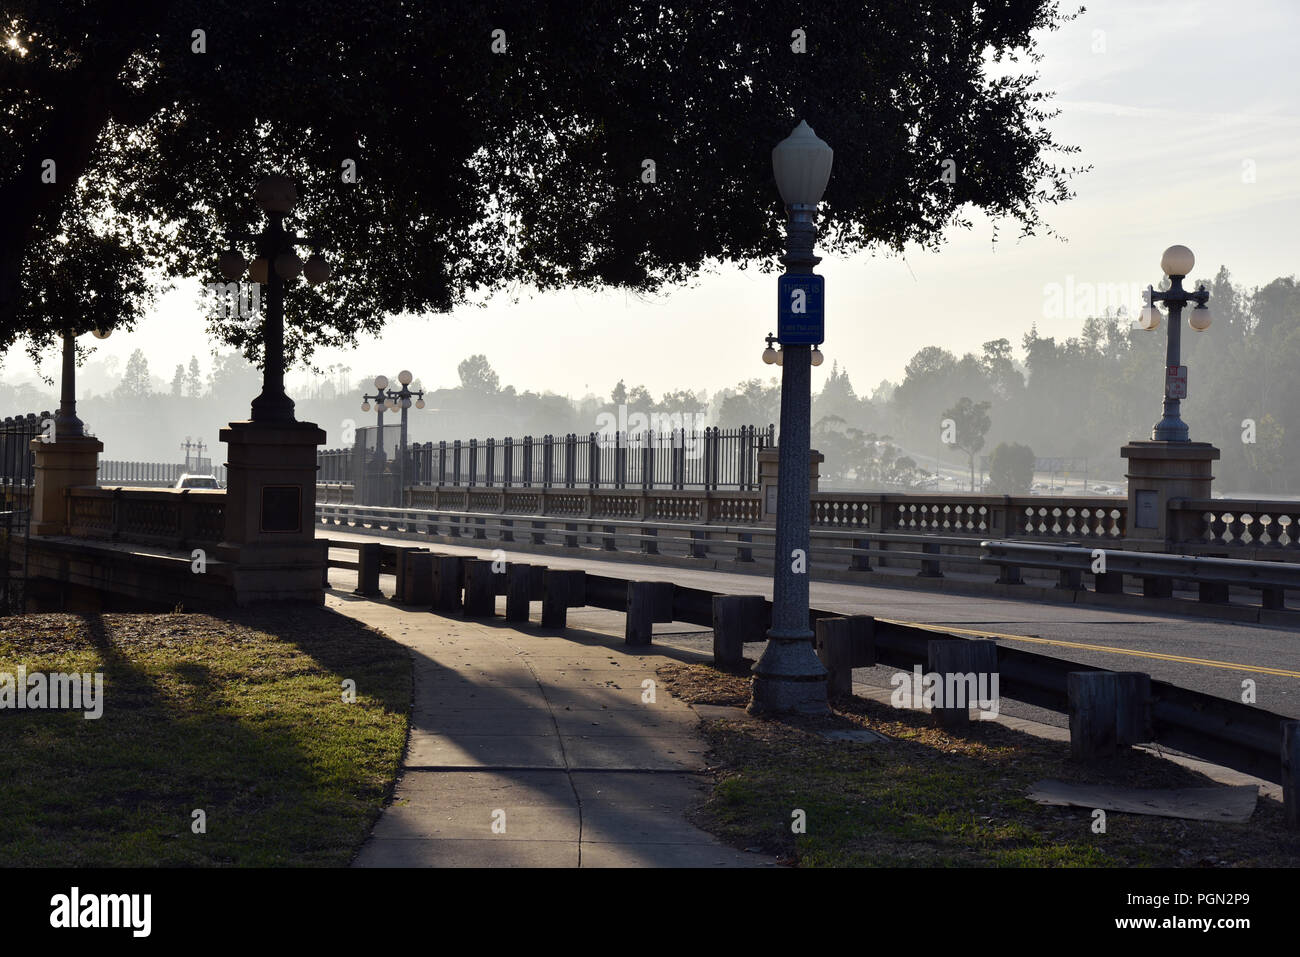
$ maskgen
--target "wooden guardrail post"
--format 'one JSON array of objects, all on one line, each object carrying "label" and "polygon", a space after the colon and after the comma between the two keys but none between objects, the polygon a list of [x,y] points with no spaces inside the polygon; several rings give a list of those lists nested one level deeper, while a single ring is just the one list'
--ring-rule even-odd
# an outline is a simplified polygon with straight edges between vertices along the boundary
[{"label": "wooden guardrail post", "polygon": [[418,547],[405,547],[399,546],[394,548],[394,570],[396,581],[393,601],[401,603],[409,603],[408,592],[410,588],[410,557],[414,554],[426,550]]},{"label": "wooden guardrail post", "polygon": [[464,583],[464,613],[467,618],[490,618],[494,616],[496,589],[491,560],[465,559],[463,563]]},{"label": "wooden guardrail post", "polygon": [[[939,639],[927,641],[928,671],[937,675],[942,684],[937,705],[932,712],[942,727],[961,727],[969,724],[969,707],[975,703],[981,675],[990,676],[998,671],[996,642],[992,640]],[[959,689],[966,700],[959,706],[955,700]]]},{"label": "wooden guardrail post", "polygon": [[1285,823],[1287,828],[1293,830],[1300,830],[1300,721],[1284,721],[1281,727],[1281,760]]},{"label": "wooden guardrail post", "polygon": [[871,571],[872,569],[869,552],[870,548],[870,539],[853,539],[853,547],[857,550],[851,558],[849,568],[855,571]]},{"label": "wooden guardrail post", "polygon": [[763,640],[769,625],[768,602],[762,595],[714,595],[712,601],[714,664],[720,666],[733,666],[742,663],[744,643]]},{"label": "wooden guardrail post", "polygon": [[644,528],[641,534],[648,537],[642,539],[640,544],[641,552],[648,555],[658,555],[658,544],[656,540],[658,535],[658,530],[653,528]]},{"label": "wooden guardrail post", "polygon": [[516,562],[508,565],[506,572],[506,621],[529,622],[531,601],[542,597],[542,581],[547,567]]},{"label": "wooden guardrail post", "polygon": [[815,622],[815,648],[822,663],[828,671],[827,684],[828,695],[833,697],[852,694],[852,672],[854,667],[872,667],[876,663],[874,638],[875,620],[872,616],[856,615],[852,616],[821,618]]},{"label": "wooden guardrail post", "polygon": [[563,540],[564,547],[569,548],[576,548],[579,546],[577,532],[577,523],[565,522],[565,534]]},{"label": "wooden guardrail post", "polygon": [[747,544],[737,549],[736,560],[738,562],[752,563],[754,561],[752,548],[746,546],[753,541],[753,537],[752,533],[744,532],[738,533],[738,541]]},{"label": "wooden guardrail post", "polygon": [[402,594],[404,603],[414,605],[430,605],[433,599],[433,575],[434,555],[426,550],[410,551],[405,556],[405,571]]},{"label": "wooden guardrail post", "polygon": [[1077,760],[1086,761],[1115,754],[1118,749],[1150,739],[1149,701],[1150,697],[1150,677],[1143,673],[1094,671],[1090,672],[1069,672],[1067,679],[1072,756]]},{"label": "wooden guardrail post", "polygon": [[530,534],[531,538],[532,545],[546,545],[546,540],[545,536],[546,530],[546,525],[545,521],[533,521],[531,524],[533,530]]},{"label": "wooden guardrail post", "polygon": [[432,605],[434,610],[443,611],[453,611],[460,608],[462,604],[461,593],[462,557],[453,555],[435,555],[433,562],[433,596]]},{"label": "wooden guardrail post", "polygon": [[381,595],[379,587],[381,552],[381,547],[379,543],[363,543],[357,548],[358,560],[358,584],[353,594],[370,597]]},{"label": "wooden guardrail post", "polygon": [[691,529],[689,533],[690,540],[689,551],[689,557],[696,559],[704,559],[708,558],[708,545],[709,533],[707,530],[701,531]]},{"label": "wooden guardrail post", "polygon": [[617,551],[617,547],[615,539],[616,526],[608,525],[602,526],[604,534],[602,537],[602,549],[606,551]]},{"label": "wooden guardrail post", "polygon": [[653,624],[657,622],[667,623],[673,621],[673,586],[672,582],[647,581],[628,581],[625,634],[625,645],[648,645],[652,642]]},{"label": "wooden guardrail post", "polygon": [[563,629],[567,623],[567,608],[585,606],[585,572],[578,570],[547,568],[543,581],[543,590],[541,628],[550,629]]}]

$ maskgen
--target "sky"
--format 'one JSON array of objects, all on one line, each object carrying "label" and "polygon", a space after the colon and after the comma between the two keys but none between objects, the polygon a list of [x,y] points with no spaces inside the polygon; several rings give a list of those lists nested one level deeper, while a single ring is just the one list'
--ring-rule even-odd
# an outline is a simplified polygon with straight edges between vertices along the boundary
[{"label": "sky", "polygon": [[[1044,213],[1059,236],[1018,239],[1015,224],[1005,223],[995,244],[993,224],[976,216],[974,229],[950,231],[941,250],[823,259],[819,271],[826,276],[826,362],[814,372],[814,390],[836,362],[847,370],[858,393],[867,395],[884,379],[899,382],[908,359],[923,346],[938,344],[960,354],[1005,336],[1016,348],[1033,323],[1044,336],[1074,336],[1089,313],[1120,297],[1133,309],[1142,288],[1161,279],[1160,252],[1177,242],[1196,254],[1195,277],[1209,279],[1225,264],[1236,282],[1252,287],[1297,272],[1296,218],[1300,207],[1300,88],[1296,78],[1294,40],[1300,33],[1300,4],[1292,0],[1217,0],[1170,2],[1103,0],[1042,41],[1043,61],[1033,66],[1061,112],[1050,126],[1057,140],[1083,149],[1056,162],[1094,167],[1073,181],[1077,197]],[[691,283],[654,296],[575,292],[494,297],[483,307],[390,322],[383,335],[346,350],[320,350],[315,365],[346,363],[355,379],[410,368],[428,388],[457,385],[456,365],[469,354],[485,353],[505,385],[580,397],[588,392],[607,396],[619,377],[659,394],[678,389],[714,391],[775,372],[760,361],[764,336],[775,327],[774,275],[722,266]],[[206,371],[212,347],[192,289],[179,288],[130,333],[119,333],[98,347],[100,359],[144,349],[154,375],[170,380],[172,368],[196,353]],[[5,358],[8,379],[18,382],[35,374],[31,362],[16,352]],[[834,148],[834,129],[815,130]],[[307,379],[302,369],[290,371],[289,384]],[[56,371],[54,355],[43,370]]]}]

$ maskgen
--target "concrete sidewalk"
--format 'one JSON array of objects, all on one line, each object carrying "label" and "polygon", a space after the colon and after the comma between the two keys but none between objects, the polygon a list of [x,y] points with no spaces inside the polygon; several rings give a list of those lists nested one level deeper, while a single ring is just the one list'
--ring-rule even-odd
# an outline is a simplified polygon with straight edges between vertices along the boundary
[{"label": "concrete sidewalk", "polygon": [[705,797],[709,786],[697,712],[665,692],[655,679],[656,668],[672,659],[655,652],[626,649],[620,640],[584,631],[540,632],[535,623],[519,630],[501,621],[471,621],[345,594],[338,583],[327,595],[327,606],[382,631],[410,648],[415,660],[414,697],[408,746],[394,796],[354,863],[360,867],[526,866],[531,867],[695,867],[772,865],[772,858],[731,849],[684,819],[685,808]]}]

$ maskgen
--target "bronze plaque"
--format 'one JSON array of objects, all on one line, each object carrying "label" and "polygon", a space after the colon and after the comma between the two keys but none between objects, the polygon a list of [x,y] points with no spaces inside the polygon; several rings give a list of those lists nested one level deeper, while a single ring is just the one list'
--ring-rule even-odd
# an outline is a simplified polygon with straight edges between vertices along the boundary
[{"label": "bronze plaque", "polygon": [[261,521],[260,530],[264,532],[301,532],[301,487],[296,485],[280,485],[278,486],[264,486],[262,492]]}]

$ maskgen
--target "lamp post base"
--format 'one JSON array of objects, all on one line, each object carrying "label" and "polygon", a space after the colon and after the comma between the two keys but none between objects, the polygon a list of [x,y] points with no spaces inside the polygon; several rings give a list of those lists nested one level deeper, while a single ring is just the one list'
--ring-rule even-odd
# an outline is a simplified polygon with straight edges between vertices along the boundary
[{"label": "lamp post base", "polygon": [[812,635],[793,637],[780,637],[769,634],[766,650],[751,670],[754,676],[752,698],[747,710],[751,715],[791,714],[829,715],[827,671],[813,650]]}]

